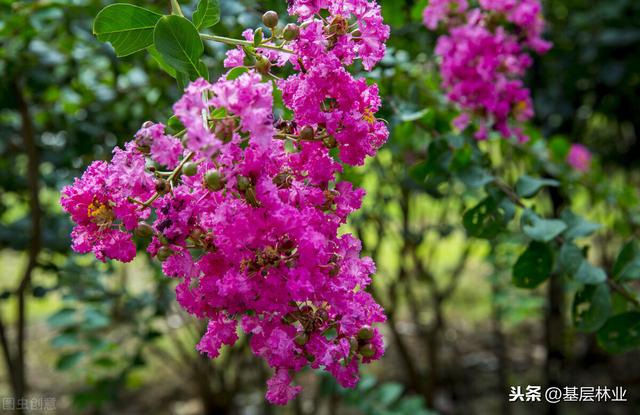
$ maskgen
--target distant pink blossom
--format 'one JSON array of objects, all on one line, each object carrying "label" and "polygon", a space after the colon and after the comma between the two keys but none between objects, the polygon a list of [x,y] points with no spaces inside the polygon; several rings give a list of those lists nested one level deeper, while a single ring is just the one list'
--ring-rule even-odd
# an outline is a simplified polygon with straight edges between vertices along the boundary
[{"label": "distant pink blossom", "polygon": [[572,144],[566,159],[568,164],[576,170],[582,172],[587,172],[591,166],[592,156],[591,152],[582,144]]},{"label": "distant pink blossom", "polygon": [[[473,120],[477,121],[476,139],[485,139],[490,131],[495,131],[507,138],[515,137],[520,142],[528,140],[519,125],[533,117],[534,113],[529,90],[522,80],[533,61],[527,49],[540,53],[547,52],[552,45],[541,38],[544,26],[539,0],[480,0],[479,7],[469,9],[466,0],[431,0],[424,11],[424,24],[431,30],[435,30],[441,25],[445,25],[446,33],[438,38],[435,54],[441,58],[440,69],[442,84],[449,99],[461,109],[462,114],[454,120],[454,126],[461,130],[466,128]],[[511,23],[506,25],[500,22]]]}]

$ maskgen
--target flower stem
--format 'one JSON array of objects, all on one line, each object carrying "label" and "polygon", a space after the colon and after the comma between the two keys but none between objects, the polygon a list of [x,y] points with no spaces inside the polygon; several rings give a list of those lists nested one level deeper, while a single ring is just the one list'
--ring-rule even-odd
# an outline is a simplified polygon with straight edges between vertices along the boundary
[{"label": "flower stem", "polygon": [[[173,171],[166,180],[170,183],[174,180],[176,176],[180,173],[185,164],[194,156],[194,152],[190,152],[190,153],[186,155],[180,163]],[[141,209],[147,208],[160,196],[160,192],[156,192],[146,201],[141,203]]]},{"label": "flower stem", "polygon": [[173,15],[184,17],[184,15],[178,2],[178,0],[172,0],[170,1],[171,5],[171,10]]},{"label": "flower stem", "polygon": [[[200,37],[205,40],[209,40],[218,42],[230,45],[249,46],[254,46],[253,42],[245,40],[236,39],[220,36],[200,33]],[[279,46],[262,44],[256,48],[261,49],[268,49],[291,54],[295,53],[292,50]]]}]

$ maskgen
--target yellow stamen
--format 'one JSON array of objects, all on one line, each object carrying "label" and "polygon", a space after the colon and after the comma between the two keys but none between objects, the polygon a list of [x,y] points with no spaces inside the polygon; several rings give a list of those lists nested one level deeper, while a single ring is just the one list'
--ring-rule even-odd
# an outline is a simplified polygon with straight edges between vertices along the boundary
[{"label": "yellow stamen", "polygon": [[108,205],[101,202],[94,198],[94,199],[87,209],[87,214],[91,219],[91,221],[95,223],[100,227],[109,227],[115,219],[115,216],[111,209]]},{"label": "yellow stamen", "polygon": [[362,119],[366,121],[371,124],[373,124],[376,120],[374,113],[369,109],[365,109]]}]

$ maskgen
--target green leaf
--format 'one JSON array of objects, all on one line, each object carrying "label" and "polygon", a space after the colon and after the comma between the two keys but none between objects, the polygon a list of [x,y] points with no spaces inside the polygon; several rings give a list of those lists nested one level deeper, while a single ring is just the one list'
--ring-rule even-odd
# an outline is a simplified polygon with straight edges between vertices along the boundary
[{"label": "green leaf", "polygon": [[520,196],[525,198],[529,198],[535,196],[543,187],[548,186],[552,186],[556,187],[560,184],[558,181],[550,179],[544,179],[536,178],[526,175],[522,175],[518,180],[515,187],[516,193]]},{"label": "green leaf", "polygon": [[201,73],[200,58],[204,51],[204,47],[197,30],[190,21],[180,16],[172,15],[170,16],[163,16],[157,23],[153,35],[155,47],[168,65],[172,67],[178,72],[189,74],[190,79],[194,79],[200,76],[205,76]]},{"label": "green leaf", "polygon": [[83,352],[79,351],[71,352],[72,353],[63,354],[58,360],[56,364],[56,369],[63,371],[68,370],[75,366],[79,362],[83,355]]},{"label": "green leaf", "polygon": [[564,233],[565,238],[569,240],[589,236],[601,228],[600,224],[590,222],[582,217],[575,214],[570,210],[566,210],[561,213],[561,218],[568,226]]},{"label": "green leaf", "polygon": [[404,386],[402,384],[394,382],[387,382],[381,385],[378,392],[380,396],[380,402],[384,405],[388,405],[397,400],[402,394],[404,390]]},{"label": "green leaf", "polygon": [[610,353],[620,353],[640,347],[640,312],[629,312],[617,315],[609,319],[605,324],[597,333],[597,339],[600,346],[606,351]]},{"label": "green leaf", "polygon": [[588,332],[593,332],[602,327],[609,317],[612,311],[612,306],[609,288],[606,284],[601,284],[597,285],[587,285],[575,295],[572,309],[574,325],[579,331]]},{"label": "green leaf", "polygon": [[613,277],[617,280],[624,281],[640,279],[640,248],[635,241],[630,241],[623,247],[615,261],[613,268]]},{"label": "green leaf", "polygon": [[571,146],[571,144],[567,139],[563,137],[558,136],[551,139],[549,143],[549,148],[554,159],[558,161],[564,161],[566,158]]},{"label": "green leaf", "polygon": [[568,274],[572,276],[576,274],[581,265],[585,260],[583,253],[576,245],[570,242],[567,242],[562,245],[560,252],[560,264],[563,270]]},{"label": "green leaf", "polygon": [[212,27],[218,23],[220,19],[220,7],[219,0],[200,0],[198,4],[197,8],[193,15],[193,23],[197,29]]},{"label": "green leaf", "polygon": [[553,255],[551,249],[548,244],[532,241],[527,248],[521,255],[516,262],[513,268],[512,280],[514,285],[521,288],[535,288],[547,279],[551,274],[553,263]]},{"label": "green leaf", "polygon": [[176,70],[172,67],[165,61],[163,57],[157,50],[154,45],[150,45],[147,49],[151,56],[153,57],[160,67],[164,71],[174,78],[176,78]]},{"label": "green leaf", "polygon": [[84,321],[82,325],[83,329],[87,330],[91,330],[103,328],[108,326],[110,322],[110,317],[102,311],[97,309],[90,308],[84,311]]},{"label": "green leaf", "polygon": [[153,38],[154,28],[161,15],[149,10],[130,4],[121,3],[107,6],[99,12],[94,21],[93,32],[100,41],[110,42],[116,51],[117,56],[126,56],[144,49],[153,44]]},{"label": "green leaf", "polygon": [[167,122],[167,126],[170,131],[172,134],[176,134],[181,131],[185,129],[185,127],[179,119],[174,115],[169,118]]},{"label": "green leaf", "polygon": [[586,284],[599,284],[605,282],[607,277],[605,272],[602,268],[594,266],[588,260],[583,260],[578,269],[575,275],[576,281]]},{"label": "green leaf", "polygon": [[177,72],[176,75],[176,80],[178,84],[179,88],[184,90],[189,83],[190,79],[189,75],[183,72]]},{"label": "green leaf", "polygon": [[228,72],[227,73],[227,78],[230,82],[231,81],[238,78],[238,77],[244,73],[248,72],[249,70],[250,69],[245,66],[237,66]]},{"label": "green leaf", "polygon": [[510,216],[505,206],[496,202],[495,198],[489,196],[482,201],[476,206],[464,213],[463,220],[464,226],[470,236],[487,239],[492,239],[505,229],[506,225],[510,221]]},{"label": "green leaf", "polygon": [[531,210],[527,210],[523,213],[522,220],[522,228],[524,233],[531,238],[537,241],[544,242],[548,242],[552,240],[564,231],[568,227],[563,221],[555,219],[542,219]]},{"label": "green leaf", "polygon": [[59,335],[55,337],[51,340],[51,346],[55,348],[62,348],[70,346],[76,346],[79,342],[77,333],[70,332],[68,333],[64,333]]},{"label": "green leaf", "polygon": [[494,177],[488,171],[481,167],[476,165],[472,165],[462,170],[458,173],[458,177],[468,188],[472,189],[476,189],[480,188],[493,181]]},{"label": "green leaf", "polygon": [[49,317],[47,321],[49,326],[53,328],[60,328],[69,326],[77,324],[77,318],[76,311],[71,308],[63,308],[54,314]]}]

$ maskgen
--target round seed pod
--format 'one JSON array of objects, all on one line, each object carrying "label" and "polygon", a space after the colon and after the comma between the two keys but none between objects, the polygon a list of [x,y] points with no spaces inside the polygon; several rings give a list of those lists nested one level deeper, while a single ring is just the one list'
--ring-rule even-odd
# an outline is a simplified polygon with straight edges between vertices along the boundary
[{"label": "round seed pod", "polygon": [[283,37],[285,40],[290,41],[297,39],[299,35],[300,30],[298,26],[294,23],[290,23],[285,26],[283,33]]},{"label": "round seed pod", "polygon": [[183,167],[182,171],[184,175],[189,176],[193,176],[197,174],[198,168],[197,164],[193,162],[187,162]]},{"label": "round seed pod", "polygon": [[266,12],[265,12],[262,17],[262,21],[265,26],[269,28],[274,28],[278,25],[279,17],[277,13],[277,12],[271,10]]}]

